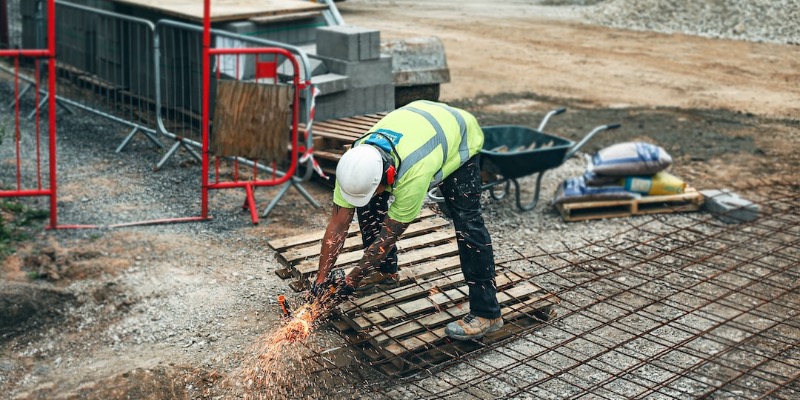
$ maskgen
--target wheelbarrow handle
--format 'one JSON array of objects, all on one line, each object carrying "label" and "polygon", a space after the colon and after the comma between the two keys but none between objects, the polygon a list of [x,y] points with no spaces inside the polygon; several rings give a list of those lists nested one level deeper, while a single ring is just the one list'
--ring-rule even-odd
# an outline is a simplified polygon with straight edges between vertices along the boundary
[{"label": "wheelbarrow handle", "polygon": [[564,113],[567,109],[563,107],[551,111],[547,113],[541,122],[537,130],[540,132],[542,132],[547,123],[552,116]]},{"label": "wheelbarrow handle", "polygon": [[622,126],[618,123],[613,124],[603,125],[595,128],[590,132],[579,142],[569,149],[565,156],[564,161],[572,157],[582,147],[596,134],[602,131],[616,129]]},{"label": "wheelbarrow handle", "polygon": [[444,197],[439,190],[438,187],[433,187],[435,188],[430,189],[427,194],[428,197],[431,201],[439,203],[444,202]]}]

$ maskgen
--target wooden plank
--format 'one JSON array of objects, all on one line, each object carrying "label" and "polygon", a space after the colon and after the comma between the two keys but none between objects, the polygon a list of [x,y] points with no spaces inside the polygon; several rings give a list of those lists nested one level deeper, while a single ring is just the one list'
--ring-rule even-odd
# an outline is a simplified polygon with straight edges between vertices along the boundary
[{"label": "wooden plank", "polygon": [[313,133],[314,137],[317,137],[339,141],[342,143],[351,144],[354,140],[358,138],[353,136],[345,135],[338,131],[335,131],[324,128],[317,129],[315,126]]},{"label": "wooden plank", "polygon": [[328,160],[338,162],[341,158],[344,152],[344,151],[337,152],[331,151],[319,150],[315,149],[313,153],[314,157],[319,160]]},{"label": "wooden plank", "polygon": [[[433,259],[439,256],[454,254],[458,252],[457,246],[454,240],[439,246],[429,247],[404,252],[398,241],[398,266],[402,266],[428,259]],[[343,266],[347,264],[354,263],[361,259],[362,255],[361,250],[340,255],[334,266]],[[318,265],[308,260],[306,260],[295,266],[295,269],[300,276],[304,277],[317,271]]]},{"label": "wooden plank", "polygon": [[318,134],[337,135],[349,139],[348,142],[351,142],[356,139],[362,136],[366,132],[359,129],[354,128],[342,127],[321,122],[315,125],[313,131],[314,134]]},{"label": "wooden plank", "polygon": [[296,13],[254,17],[250,18],[250,21],[258,23],[272,23],[284,21],[290,21],[294,20],[315,18],[322,15],[322,11],[312,11],[308,12],[300,12]]},{"label": "wooden plank", "polygon": [[370,127],[382,119],[383,118],[364,116],[352,116],[354,117],[345,118],[341,119],[343,120],[355,123],[360,123],[370,125]]},{"label": "wooden plank", "polygon": [[[210,15],[212,22],[247,19],[256,17],[292,13],[319,11],[326,9],[326,5],[308,1],[284,0],[213,0],[210,10]],[[204,10],[202,1],[194,0],[111,0],[116,2],[145,8],[161,12],[165,14],[181,17],[196,21],[202,21]]]},{"label": "wooden plank", "polygon": [[339,307],[343,315],[351,314],[357,311],[362,313],[380,308],[384,308],[392,304],[422,296],[426,296],[430,294],[432,290],[438,291],[447,290],[456,285],[464,282],[463,272],[451,270],[448,274],[429,281],[402,286],[389,291],[385,291],[358,298],[352,301],[343,303]]},{"label": "wooden plank", "polygon": [[642,215],[662,213],[687,212],[700,210],[704,197],[693,188],[689,187],[684,194],[657,196],[644,196],[639,199],[581,202],[558,204],[557,207],[563,219],[570,222],[607,218],[626,217],[637,215]]},{"label": "wooden plank", "polygon": [[[363,314],[352,319],[353,321],[353,328],[359,331],[363,331],[391,321],[436,310],[448,304],[454,304],[463,302],[468,296],[468,289],[466,285],[459,287],[434,294],[434,295],[398,304],[394,304],[386,308],[374,312]],[[495,279],[498,288],[505,286],[512,285],[530,278],[511,272],[497,275]]]},{"label": "wooden plank", "polygon": [[431,275],[441,274],[452,269],[459,268],[461,264],[460,261],[460,257],[457,253],[456,255],[447,257],[439,258],[416,265],[411,266],[407,268],[407,274],[410,279],[418,282],[423,279],[425,279]]},{"label": "wooden plank", "polygon": [[[273,250],[280,251],[287,248],[314,242],[320,242],[326,230],[319,230],[314,232],[268,241],[267,243]],[[359,232],[359,228],[357,223],[351,223],[348,231],[348,235],[353,235]]]},{"label": "wooden plank", "polygon": [[[409,238],[432,232],[438,228],[444,227],[449,225],[449,221],[443,218],[429,218],[410,225],[403,234],[402,238]],[[320,241],[312,243],[307,246],[295,246],[280,254],[288,264],[294,264],[302,260],[319,255],[321,243]],[[363,247],[361,235],[357,234],[346,239],[341,252],[344,253],[355,250],[361,250]],[[456,236],[451,230],[446,230],[440,235],[438,241]],[[437,240],[437,236],[431,236],[427,238],[433,243]]]},{"label": "wooden plank", "polygon": [[349,313],[356,309],[364,311],[381,307],[389,304],[425,294],[431,289],[435,287],[442,289],[446,288],[451,280],[454,282],[463,281],[463,275],[460,269],[460,261],[459,256],[453,256],[442,259],[438,259],[421,264],[427,272],[422,279],[415,269],[417,266],[400,269],[399,284],[403,286],[361,297],[351,302],[343,303],[340,307],[343,313]]},{"label": "wooden plank", "polygon": [[364,123],[360,121],[352,121],[345,119],[339,119],[337,120],[330,120],[323,123],[333,128],[338,128],[349,131],[353,132],[357,131],[362,133],[362,135],[367,133],[372,126],[371,124]]},{"label": "wooden plank", "polygon": [[292,277],[291,271],[285,268],[280,268],[275,271],[278,276],[282,279],[287,279]]},{"label": "wooden plank", "polygon": [[[552,307],[545,306],[534,310],[535,318],[523,314],[519,316],[510,323],[506,323],[502,329],[487,335],[480,340],[464,341],[454,340],[446,337],[441,339],[432,348],[411,354],[404,354],[400,356],[390,356],[389,360],[395,360],[393,371],[386,370],[391,376],[403,376],[421,369],[428,369],[451,359],[465,355],[484,347],[486,342],[494,342],[504,340],[514,335],[530,331],[557,315]],[[397,366],[399,360],[405,361],[405,366]]]},{"label": "wooden plank", "polygon": [[[438,328],[410,337],[398,342],[389,344],[381,348],[392,355],[397,356],[417,351],[427,347],[434,346],[436,342],[448,338],[444,332],[445,327],[443,326]],[[535,297],[527,301],[511,304],[501,309],[501,313],[505,322],[511,322],[528,314],[532,314],[534,310],[546,309],[551,307],[559,302],[551,299],[552,295],[541,298]],[[508,331],[508,327],[504,327],[498,331],[484,337],[490,340],[498,340],[498,336],[504,336],[504,330]]]},{"label": "wooden plank", "polygon": [[[392,326],[381,329],[368,332],[369,338],[374,341],[375,345],[380,345],[389,340],[397,341],[400,339],[422,331],[426,331],[435,329],[435,327],[460,319],[470,311],[467,303],[465,307],[453,307],[445,311],[436,313],[420,318],[407,320]],[[520,299],[531,297],[530,299],[522,302],[541,301],[553,296],[539,287],[528,282],[522,282],[506,290],[497,293],[497,299],[499,304],[507,308],[511,304],[520,302]]]},{"label": "wooden plank", "polygon": [[[278,251],[286,248],[309,243],[315,241],[320,241],[324,235],[325,229],[314,232],[268,241],[268,245],[274,250]],[[427,208],[422,208],[414,222],[436,215],[436,213]],[[354,222],[350,226],[348,232],[349,233],[355,234],[359,232],[358,224]]]}]

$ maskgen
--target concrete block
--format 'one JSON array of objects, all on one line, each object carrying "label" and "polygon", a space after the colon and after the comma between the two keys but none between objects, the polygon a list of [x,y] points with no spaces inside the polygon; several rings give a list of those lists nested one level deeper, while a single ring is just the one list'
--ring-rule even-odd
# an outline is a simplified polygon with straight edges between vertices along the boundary
[{"label": "concrete block", "polygon": [[[344,91],[350,89],[349,81],[349,77],[336,74],[329,73],[312,77],[312,82],[320,91],[320,96],[328,95]],[[304,97],[304,91],[301,91],[301,97]]]},{"label": "concrete block", "polygon": [[724,189],[718,190],[704,190],[699,192],[704,196],[703,209],[712,214],[720,220],[728,224],[746,222],[758,219],[760,210],[759,206],[746,199],[742,198],[737,194]]},{"label": "concrete block", "polygon": [[317,98],[316,103],[316,112],[315,117],[317,121],[322,121],[331,119],[349,117],[353,116],[394,110],[394,85],[377,85],[372,87],[362,88],[351,88],[347,90],[329,94],[324,93]]},{"label": "concrete block", "polygon": [[380,34],[378,30],[364,28],[348,25],[342,26],[334,26],[318,28],[316,38],[317,49],[316,50],[316,55],[349,61],[359,61],[376,59],[380,57]]},{"label": "concrete block", "polygon": [[362,88],[393,83],[392,62],[391,57],[387,56],[383,56],[372,60],[358,61],[347,61],[324,57],[322,59],[330,72],[342,75],[347,75],[350,79],[350,85],[354,88]]},{"label": "concrete block", "polygon": [[[309,68],[311,72],[311,76],[323,75],[330,72],[323,61],[319,59],[315,58],[309,58]],[[289,60],[285,60],[278,68],[278,74],[284,77],[289,77],[293,76],[293,67]],[[302,64],[298,58],[298,65],[300,69],[300,76],[302,80],[305,75]]]}]

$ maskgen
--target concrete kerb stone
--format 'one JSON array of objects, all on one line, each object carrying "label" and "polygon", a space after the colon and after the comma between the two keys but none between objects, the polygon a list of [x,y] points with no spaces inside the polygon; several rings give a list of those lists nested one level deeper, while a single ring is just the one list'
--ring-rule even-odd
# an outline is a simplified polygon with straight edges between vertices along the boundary
[{"label": "concrete kerb stone", "polygon": [[356,115],[374,113],[393,110],[395,106],[394,101],[394,85],[377,85],[372,87],[362,88],[352,88],[348,90],[318,97],[316,103],[316,120],[320,121],[338,118],[349,117]]},{"label": "concrete kerb stone", "polygon": [[754,220],[758,218],[760,213],[760,207],[748,200],[741,197],[737,194],[725,189],[712,189],[699,191],[704,197],[703,209],[713,215],[721,221],[729,224],[746,222]]},{"label": "concrete kerb stone", "polygon": [[316,40],[316,55],[349,61],[360,61],[376,59],[380,57],[380,32],[377,30],[347,25],[318,28]]},{"label": "concrete kerb stone", "polygon": [[[331,73],[320,75],[312,76],[312,83],[320,92],[321,96],[325,96],[351,89],[350,77]],[[301,91],[300,96],[305,99],[306,96],[305,91]]]},{"label": "concrete kerb stone", "polygon": [[326,65],[328,70],[333,73],[348,76],[350,79],[350,85],[354,88],[362,88],[380,85],[393,84],[392,59],[390,56],[382,56],[373,60],[355,61],[350,61],[342,60],[326,57],[321,57]]}]

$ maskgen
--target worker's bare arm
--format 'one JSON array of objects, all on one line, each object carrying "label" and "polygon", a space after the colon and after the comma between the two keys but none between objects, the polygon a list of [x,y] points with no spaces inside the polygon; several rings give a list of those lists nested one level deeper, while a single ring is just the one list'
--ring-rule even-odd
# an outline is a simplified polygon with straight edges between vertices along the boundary
[{"label": "worker's bare arm", "polygon": [[386,217],[382,228],[377,238],[365,251],[363,256],[358,265],[347,277],[347,284],[352,287],[357,286],[360,281],[371,271],[377,268],[385,258],[387,254],[397,242],[399,238],[409,225],[409,223],[404,223],[396,221],[388,217]]},{"label": "worker's bare arm", "polygon": [[334,204],[333,211],[323,238],[319,262],[319,270],[315,282],[320,285],[324,282],[335,263],[343,246],[351,220],[352,221],[355,209],[351,208],[345,208]]}]

